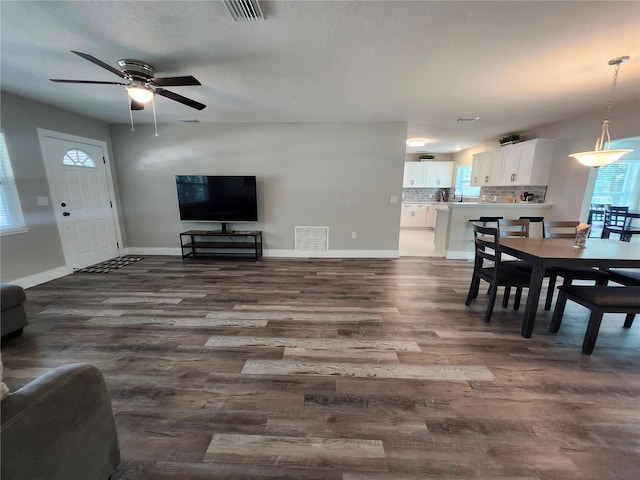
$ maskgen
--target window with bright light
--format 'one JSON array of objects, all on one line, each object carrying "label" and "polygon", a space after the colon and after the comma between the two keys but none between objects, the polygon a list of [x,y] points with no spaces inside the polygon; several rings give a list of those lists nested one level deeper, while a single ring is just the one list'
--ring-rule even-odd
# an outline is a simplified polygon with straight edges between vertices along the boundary
[{"label": "window with bright light", "polygon": [[476,187],[470,185],[472,174],[472,165],[466,166],[461,166],[457,168],[456,175],[456,180],[455,189],[461,189],[463,196],[468,197],[479,197],[480,193],[481,187]]},{"label": "window with bright light", "polygon": [[621,160],[598,168],[598,172],[591,203],[594,204],[609,204],[615,206],[628,206],[633,210],[637,209],[640,205],[640,160]]},{"label": "window with bright light", "polygon": [[0,233],[18,233],[26,230],[18,193],[13,174],[8,152],[5,141],[4,133],[0,131]]}]

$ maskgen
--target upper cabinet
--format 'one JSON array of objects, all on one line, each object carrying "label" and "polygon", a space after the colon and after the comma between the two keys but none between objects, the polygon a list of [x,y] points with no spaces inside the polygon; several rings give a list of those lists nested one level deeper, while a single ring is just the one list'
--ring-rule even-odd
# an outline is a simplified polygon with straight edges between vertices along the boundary
[{"label": "upper cabinet", "polygon": [[441,162],[438,161],[434,162],[426,162],[427,167],[426,184],[427,187],[442,188],[447,188],[452,186],[453,162]]},{"label": "upper cabinet", "polygon": [[405,162],[403,182],[403,188],[447,188],[452,186],[453,162],[442,162],[436,161],[434,162]]},{"label": "upper cabinet", "polygon": [[548,185],[555,139],[536,139],[506,146],[499,149],[474,155],[472,174],[472,185],[477,186],[511,186]]},{"label": "upper cabinet", "polygon": [[500,184],[500,180],[502,169],[502,152],[497,150],[495,151],[489,151],[480,153],[473,156],[472,177],[470,182],[472,186],[495,186]]},{"label": "upper cabinet", "polygon": [[404,188],[426,188],[426,163],[422,162],[405,162],[404,170],[403,185]]}]

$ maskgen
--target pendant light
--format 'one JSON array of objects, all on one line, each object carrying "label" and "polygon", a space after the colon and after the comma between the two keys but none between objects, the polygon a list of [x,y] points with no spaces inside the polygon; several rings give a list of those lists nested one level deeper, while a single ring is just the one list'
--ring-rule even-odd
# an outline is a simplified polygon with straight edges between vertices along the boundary
[{"label": "pendant light", "polygon": [[618,72],[621,64],[629,60],[629,55],[609,60],[608,65],[615,65],[615,70],[605,118],[601,124],[601,133],[597,140],[593,151],[581,152],[568,155],[574,158],[584,165],[597,168],[614,162],[621,158],[625,154],[634,151],[631,149],[609,149],[611,141],[609,131],[609,116],[611,109],[617,81]]}]

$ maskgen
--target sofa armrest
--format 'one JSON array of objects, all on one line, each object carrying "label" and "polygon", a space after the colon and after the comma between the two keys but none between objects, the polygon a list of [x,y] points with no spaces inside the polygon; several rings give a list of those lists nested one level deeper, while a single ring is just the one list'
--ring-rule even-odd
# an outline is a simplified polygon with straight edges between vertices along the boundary
[{"label": "sofa armrest", "polygon": [[36,379],[10,395],[1,402],[1,477],[5,480],[29,479],[66,480],[106,480],[119,463],[120,457],[117,434],[110,397],[101,373],[96,367],[88,364],[74,364],[56,368]]}]

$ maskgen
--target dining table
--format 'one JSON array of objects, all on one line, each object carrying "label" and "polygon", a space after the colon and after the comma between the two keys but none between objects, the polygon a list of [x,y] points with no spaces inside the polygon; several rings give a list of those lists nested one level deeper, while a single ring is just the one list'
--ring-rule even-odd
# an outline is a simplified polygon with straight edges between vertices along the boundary
[{"label": "dining table", "polygon": [[588,238],[584,248],[574,248],[575,239],[571,238],[539,238],[505,237],[500,239],[500,249],[502,253],[515,257],[531,265],[531,276],[524,313],[521,332],[522,336],[526,338],[531,337],[535,323],[539,300],[546,269],[550,267],[591,268],[605,269],[614,268],[640,268],[640,244],[633,242],[625,242],[609,239]]}]

